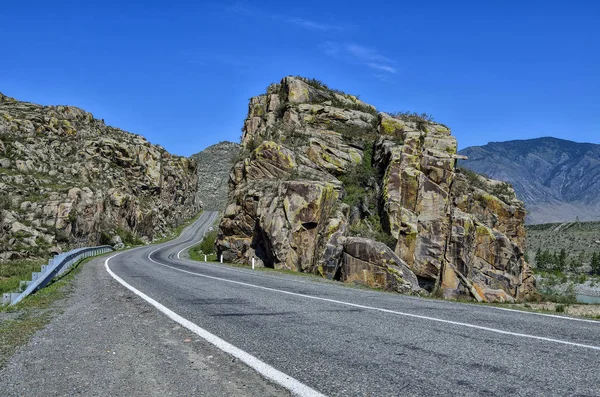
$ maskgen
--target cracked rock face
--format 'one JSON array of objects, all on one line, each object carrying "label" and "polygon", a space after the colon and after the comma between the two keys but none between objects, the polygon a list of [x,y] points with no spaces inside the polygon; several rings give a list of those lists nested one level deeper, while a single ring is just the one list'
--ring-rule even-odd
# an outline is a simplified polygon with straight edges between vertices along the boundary
[{"label": "cracked rock face", "polygon": [[189,157],[197,162],[198,184],[198,196],[206,210],[223,210],[227,204],[228,182],[229,171],[238,154],[240,149],[240,144],[225,141],[211,146],[200,152]]},{"label": "cracked rock face", "polygon": [[241,155],[230,171],[228,204],[221,223],[217,248],[229,262],[249,263],[255,257],[258,265],[320,274],[334,279],[413,294],[437,293],[447,298],[470,297],[480,301],[511,301],[524,298],[535,290],[534,281],[523,256],[525,210],[510,186],[472,174],[460,173],[455,167],[457,142],[447,127],[415,115],[381,113],[353,96],[328,88],[318,81],[286,76],[280,83],[269,86],[266,94],[251,99],[247,118],[244,123]]},{"label": "cracked rock face", "polygon": [[81,109],[68,106],[44,106],[18,101],[0,94],[0,261],[27,257],[44,257],[60,248],[67,248],[75,243],[83,245],[107,243],[116,235],[155,238],[199,211],[200,202],[196,197],[197,181],[195,163],[185,158],[171,155],[160,147],[151,144],[142,137],[106,125]]}]

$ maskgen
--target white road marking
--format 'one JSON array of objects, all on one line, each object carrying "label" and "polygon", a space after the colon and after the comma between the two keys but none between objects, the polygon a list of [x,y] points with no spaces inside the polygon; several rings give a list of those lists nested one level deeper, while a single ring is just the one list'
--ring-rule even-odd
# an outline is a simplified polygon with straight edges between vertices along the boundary
[{"label": "white road marking", "polygon": [[555,318],[574,321],[586,322],[591,323],[600,324],[600,322],[596,320],[585,319],[581,318],[567,317],[558,315],[526,311],[522,310],[506,308],[493,306],[481,306],[484,307],[499,310],[514,312],[525,314],[535,315]]},{"label": "white road marking", "polygon": [[[456,305],[457,304],[466,305],[480,309],[490,309],[507,311],[530,315],[535,315],[555,318],[563,320],[584,322],[588,323],[592,323],[600,325],[600,321],[588,319],[572,317],[568,317],[559,315],[514,309],[507,308],[488,305],[482,305],[476,306],[471,304],[458,302],[435,300],[436,303]],[[248,276],[252,276],[260,278],[265,278],[281,280],[286,282],[303,283],[305,284],[310,282],[268,275],[263,273],[237,269],[230,267],[226,267],[227,271],[237,272]],[[210,266],[219,269],[225,269],[224,265],[215,264],[206,262],[208,263],[202,263],[202,266]],[[404,299],[412,300],[422,302],[424,298],[420,298],[411,296],[401,296]],[[357,289],[353,291],[364,294],[375,295],[376,291],[368,291]],[[341,288],[346,288],[339,285],[329,285],[330,287]],[[190,262],[196,263],[195,261],[187,260]]]},{"label": "white road marking", "polygon": [[325,397],[324,395],[304,384],[292,377],[278,370],[257,358],[227,342],[174,312],[142,292],[138,290],[126,282],[112,271],[108,265],[110,260],[121,254],[117,254],[110,257],[105,260],[105,267],[108,273],[118,282],[149,303],[172,320],[193,332],[208,342],[212,344],[221,350],[233,356],[258,372],[265,377],[287,389],[295,395],[303,397]]},{"label": "white road marking", "polygon": [[[176,256],[177,256],[177,259],[181,260],[180,254],[184,251],[200,243],[202,240],[195,242],[192,244],[188,246],[187,246],[179,251],[178,252]],[[213,216],[210,222],[210,224],[214,223],[216,216]],[[206,233],[206,229],[205,228],[203,235],[203,240]],[[217,213],[213,214],[216,215]]]},{"label": "white road marking", "polygon": [[527,334],[519,333],[488,327],[437,318],[375,307],[357,304],[326,298],[303,294],[237,281],[197,273],[177,268],[154,260],[151,255],[159,249],[153,251],[148,255],[148,259],[155,264],[200,277],[216,280],[279,293],[338,304],[369,310],[399,315],[403,316],[459,326],[502,334],[544,341],[596,350],[600,350],[600,346],[589,345],[557,339]]},{"label": "white road marking", "polygon": [[[494,306],[483,305],[478,308],[482,308],[507,311],[530,315],[535,315],[555,318],[565,320],[600,324],[600,322],[596,320],[563,316],[559,315],[535,312]],[[295,280],[274,276],[251,272],[228,267],[227,270],[261,278],[268,278],[281,280],[290,282],[303,283],[308,283],[305,281],[299,280]],[[177,256],[178,260],[185,260],[180,257],[181,253],[199,243],[198,241],[178,251]],[[223,269],[224,267],[221,265],[210,263],[203,263],[202,266],[211,266],[211,267]],[[420,298],[404,296],[405,299],[421,300]],[[448,303],[457,304],[457,302],[441,302],[444,303]],[[150,255],[157,251],[155,249]],[[368,292],[357,290],[363,293]]]},{"label": "white road marking", "polygon": [[[600,325],[600,321],[588,319],[572,317],[568,317],[559,315],[535,312],[501,307],[489,305],[475,305],[461,302],[438,300],[433,300],[431,301],[439,304],[458,305],[466,305],[472,308],[500,310],[514,312],[527,315],[535,315],[555,318],[563,320],[583,322],[592,323]],[[225,269],[228,271],[235,272],[254,277],[274,279],[290,282],[299,283],[309,283],[308,281],[298,280],[268,275],[261,272],[252,272],[249,270],[242,270],[234,268],[230,266],[225,266],[218,264],[208,262],[206,263],[201,263],[201,266],[208,266],[219,269]],[[364,294],[374,295],[378,293],[374,290],[370,291],[358,289],[354,289],[354,292]],[[412,300],[422,302],[424,298],[402,295],[402,299]],[[329,285],[330,287],[339,288],[347,288],[347,286],[337,285]],[[199,262],[191,260],[187,260],[187,261],[198,265]],[[151,254],[157,251],[155,249]],[[185,261],[185,260],[180,258],[180,260]]]},{"label": "white road marking", "polygon": [[[280,277],[264,274],[264,272],[258,271],[253,272],[249,270],[243,270],[234,268],[229,266],[227,267],[223,266],[226,264],[218,264],[207,262],[201,262],[201,267],[208,266],[219,269],[227,269],[227,271],[235,272],[243,274],[249,276],[255,276],[255,277],[281,280],[289,282],[306,284],[309,282],[302,280],[298,280]],[[188,263],[190,262],[196,264],[200,263],[193,260],[187,260]],[[334,287],[341,287],[340,285],[334,285]],[[184,259],[179,258],[183,261],[187,261]],[[374,291],[370,292],[374,294]],[[360,292],[365,292],[364,290]]]}]

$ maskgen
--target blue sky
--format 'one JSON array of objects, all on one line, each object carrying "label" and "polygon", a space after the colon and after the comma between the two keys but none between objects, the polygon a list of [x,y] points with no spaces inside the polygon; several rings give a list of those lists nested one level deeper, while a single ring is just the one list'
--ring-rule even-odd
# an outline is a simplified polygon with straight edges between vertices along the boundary
[{"label": "blue sky", "polygon": [[4,2],[0,11],[0,23],[3,33],[0,66],[0,91],[15,98],[44,104],[67,104],[82,107],[112,125],[139,134],[177,154],[189,155],[222,140],[238,141],[249,97],[263,93],[267,85],[287,75],[314,77],[337,89],[356,94],[382,111],[407,110],[430,113],[436,120],[451,126],[461,148],[496,141],[551,136],[600,144],[600,3],[596,1],[339,1],[233,1],[229,2],[187,1],[33,1]]}]

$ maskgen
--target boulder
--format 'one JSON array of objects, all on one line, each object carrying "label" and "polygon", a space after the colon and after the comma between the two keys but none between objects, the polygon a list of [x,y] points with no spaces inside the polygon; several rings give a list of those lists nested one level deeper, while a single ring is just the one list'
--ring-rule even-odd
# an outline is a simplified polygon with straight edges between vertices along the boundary
[{"label": "boulder", "polygon": [[414,273],[410,270],[405,262],[401,259],[389,248],[385,244],[361,237],[350,237],[345,240],[343,254],[344,254],[341,278],[342,281],[358,281],[372,287],[388,289],[403,293],[418,293],[421,289],[418,284],[418,280]]},{"label": "boulder", "polygon": [[118,235],[116,235],[112,237],[110,241],[110,245],[112,245],[114,249],[118,250],[124,248],[125,246],[120,236]]}]

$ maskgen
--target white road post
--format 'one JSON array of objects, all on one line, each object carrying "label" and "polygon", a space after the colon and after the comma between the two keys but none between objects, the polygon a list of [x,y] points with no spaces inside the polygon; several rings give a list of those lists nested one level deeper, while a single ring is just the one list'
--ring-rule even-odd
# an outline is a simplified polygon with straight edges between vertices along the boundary
[{"label": "white road post", "polygon": [[207,262],[207,255],[204,255],[204,262]]},{"label": "white road post", "polygon": [[253,256],[252,261],[252,270],[256,269],[255,268],[255,259]]},{"label": "white road post", "polygon": [[223,261],[223,254],[221,254],[220,258],[220,262],[222,265]]}]

